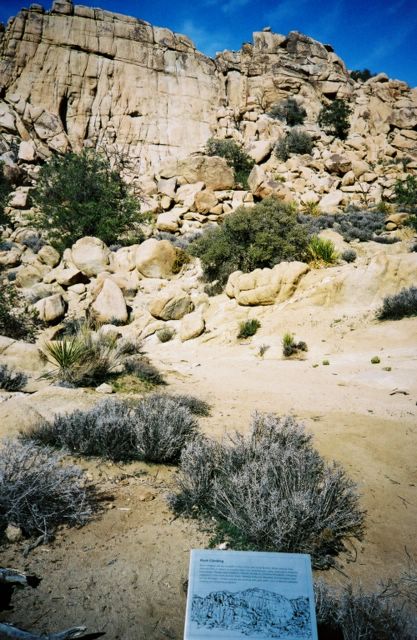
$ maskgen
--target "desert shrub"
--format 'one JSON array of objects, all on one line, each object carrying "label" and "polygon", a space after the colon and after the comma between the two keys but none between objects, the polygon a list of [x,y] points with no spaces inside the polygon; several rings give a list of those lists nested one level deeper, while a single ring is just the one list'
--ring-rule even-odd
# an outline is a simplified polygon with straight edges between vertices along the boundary
[{"label": "desert shrub", "polygon": [[385,232],[385,214],[378,211],[353,211],[345,213],[332,215],[333,214],[326,214],[313,217],[302,214],[298,214],[298,221],[305,226],[308,231],[309,235],[316,235],[326,228],[332,228],[343,236],[344,240],[348,242],[354,240],[358,240],[362,242],[375,241]]},{"label": "desert shrub", "polygon": [[350,249],[346,249],[341,253],[341,257],[345,262],[350,263],[354,262],[357,258],[357,254],[354,250]]},{"label": "desert shrub", "polygon": [[0,388],[11,392],[20,391],[27,383],[28,379],[26,374],[20,372],[8,367],[9,365],[5,364],[0,366]]},{"label": "desert shrub", "polygon": [[350,126],[349,117],[352,112],[352,109],[346,101],[342,99],[335,99],[331,104],[323,106],[319,114],[318,123],[328,134],[333,135],[343,140],[346,139]]},{"label": "desert shrub", "polygon": [[235,181],[241,184],[243,188],[247,188],[247,179],[255,161],[232,139],[222,139],[210,138],[207,142],[205,152],[210,156],[219,156],[225,158],[229,166],[233,168],[235,175]]},{"label": "desert shrub", "polygon": [[223,285],[232,272],[238,270],[249,272],[257,268],[271,267],[285,260],[303,260],[307,255],[307,234],[303,226],[298,223],[296,215],[290,206],[270,196],[252,208],[240,207],[233,213],[227,216],[221,227],[204,232],[189,248],[191,254],[201,259],[205,277],[209,281],[218,280]]},{"label": "desert shrub", "polygon": [[285,136],[280,138],[276,144],[274,150],[276,156],[283,161],[287,161],[291,154],[311,154],[314,144],[310,135],[306,132],[297,129],[293,129],[286,134]]},{"label": "desert shrub", "polygon": [[107,244],[113,244],[134,223],[140,221],[138,202],[132,195],[118,172],[111,168],[109,161],[104,157],[88,149],[79,154],[70,152],[60,156],[54,156],[40,171],[38,181],[32,195],[39,212],[33,218],[37,227],[46,231],[50,242],[59,250],[71,246],[75,241],[84,236],[95,236],[100,238]]},{"label": "desert shrub", "polygon": [[379,356],[375,356],[371,358],[371,363],[374,364],[380,364],[381,360],[380,360]]},{"label": "desert shrub", "polygon": [[[394,186],[395,197],[397,204],[411,211],[415,211],[417,208],[417,176],[408,175],[405,180],[397,180]],[[414,215],[410,217],[410,222],[417,231],[417,217]]]},{"label": "desert shrub", "polygon": [[125,402],[111,399],[105,400],[89,410],[78,410],[71,413],[56,416],[51,422],[47,421],[39,424],[26,434],[22,435],[23,439],[31,439],[37,443],[67,450],[76,455],[89,456],[97,456],[117,461],[139,460],[170,463],[177,462],[185,444],[196,436],[198,427],[196,419],[186,407],[174,398],[163,394],[154,394],[140,400],[134,407]]},{"label": "desert shrub", "polygon": [[321,238],[318,236],[312,236],[308,246],[308,250],[313,260],[325,263],[326,264],[334,264],[338,258],[338,254],[332,241],[328,239]]},{"label": "desert shrub", "polygon": [[338,466],[326,464],[312,446],[311,438],[293,418],[280,418],[274,415],[254,414],[251,433],[248,439],[237,433],[221,444],[200,437],[186,446],[181,457],[180,472],[177,478],[178,494],[170,497],[169,502],[175,511],[205,518],[214,518],[221,525],[227,524],[230,532],[241,541],[240,546],[259,550],[310,553],[315,567],[322,568],[332,566],[334,556],[344,549],[344,541],[350,538],[362,539],[364,515],[359,506],[355,486]]},{"label": "desert shrub", "polygon": [[165,327],[161,329],[159,329],[156,333],[156,334],[160,342],[165,343],[169,341],[173,338],[175,334],[175,330],[171,327]]},{"label": "desert shrub", "polygon": [[417,242],[413,242],[410,247],[409,250],[411,252],[417,252]]},{"label": "desert shrub", "polygon": [[37,331],[42,325],[35,310],[27,302],[14,285],[9,282],[2,279],[0,274],[0,334],[18,340],[25,340],[29,342],[34,342]]},{"label": "desert shrub", "polygon": [[12,189],[11,185],[9,181],[6,177],[4,173],[4,163],[0,160],[0,226],[6,225],[9,223],[9,219],[6,214],[5,209],[10,193]]},{"label": "desert shrub", "polygon": [[417,621],[414,614],[407,612],[406,603],[406,598],[392,594],[391,588],[384,585],[377,591],[373,593],[366,593],[361,586],[355,591],[350,584],[338,592],[331,589],[320,581],[315,584],[316,613],[319,633],[319,637],[330,638],[337,640],[413,640]]},{"label": "desert shrub", "polygon": [[31,249],[36,255],[44,245],[44,243],[41,237],[37,235],[34,234],[22,240],[22,244],[27,247]]},{"label": "desert shrub", "polygon": [[257,357],[263,358],[263,357],[270,347],[270,345],[265,344],[261,344],[259,347],[257,355],[259,356]]},{"label": "desert shrub", "polygon": [[237,337],[238,339],[242,339],[250,337],[254,335],[260,327],[261,323],[256,319],[250,319],[241,322],[239,326],[239,331]]},{"label": "desert shrub", "polygon": [[366,81],[375,76],[375,73],[372,73],[369,69],[365,68],[366,69],[358,70],[352,70],[350,73],[350,77],[354,80],[356,81],[361,80],[365,82]]},{"label": "desert shrub", "polygon": [[300,351],[304,352],[308,351],[307,344],[303,341],[296,342],[292,333],[286,332],[282,339],[282,350],[284,357],[290,357],[300,352]]},{"label": "desert shrub", "polygon": [[400,319],[406,317],[417,315],[417,287],[413,286],[409,288],[404,288],[397,294],[385,297],[381,308],[377,312],[377,318],[381,320],[390,319]]},{"label": "desert shrub", "polygon": [[124,364],[124,368],[126,372],[135,376],[141,380],[152,384],[153,385],[163,385],[165,382],[162,375],[156,367],[142,357],[143,358],[137,358],[133,357],[127,359]]},{"label": "desert shrub", "polygon": [[37,446],[30,442],[6,441],[0,447],[0,530],[4,530],[9,523],[21,528],[24,534],[29,536],[42,534],[50,538],[58,525],[65,524],[72,526],[81,526],[91,519],[96,507],[94,490],[87,482],[83,471],[76,466],[62,466],[61,457],[49,449]]},{"label": "desert shrub", "polygon": [[194,396],[186,394],[176,394],[170,396],[173,400],[177,402],[182,406],[186,408],[194,415],[206,417],[210,415],[210,405],[206,402]]},{"label": "desert shrub", "polygon": [[83,325],[75,335],[70,336],[64,335],[58,340],[45,343],[42,348],[42,352],[47,362],[54,365],[53,369],[44,374],[44,378],[77,386],[96,384],[102,382],[110,374],[124,365],[128,357],[137,351],[138,346],[127,340],[118,339],[116,335],[109,333],[93,332],[87,325]]},{"label": "desert shrub", "polygon": [[306,214],[308,214],[312,216],[318,216],[322,214],[319,204],[313,201],[308,201],[304,203],[304,207],[303,207]]},{"label": "desert shrub", "polygon": [[299,104],[296,99],[292,97],[288,97],[288,98],[272,106],[268,114],[272,118],[281,120],[285,122],[290,126],[294,126],[303,124],[308,112]]}]

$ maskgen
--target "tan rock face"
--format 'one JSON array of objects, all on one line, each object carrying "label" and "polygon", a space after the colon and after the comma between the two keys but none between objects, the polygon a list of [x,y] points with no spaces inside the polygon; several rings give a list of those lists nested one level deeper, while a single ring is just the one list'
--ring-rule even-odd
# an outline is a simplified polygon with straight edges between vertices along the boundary
[{"label": "tan rock face", "polygon": [[71,248],[71,258],[76,267],[84,274],[89,277],[96,276],[101,272],[106,270],[109,266],[110,252],[106,245],[100,239],[86,236],[77,241]]},{"label": "tan rock face", "polygon": [[163,293],[155,297],[149,305],[149,311],[155,318],[167,321],[170,320],[178,320],[193,310],[194,306],[189,295],[183,291],[174,289],[172,290],[164,291]]},{"label": "tan rock face", "polygon": [[115,282],[108,278],[104,280],[101,290],[91,308],[94,315],[100,322],[107,323],[116,320],[123,323],[127,321],[128,315],[125,301],[121,290]]},{"label": "tan rock face", "polygon": [[155,239],[150,239],[143,242],[138,248],[136,252],[136,269],[144,276],[150,278],[167,278],[173,275],[173,269],[176,259],[176,250],[170,242],[165,240],[159,241]]},{"label": "tan rock face", "polygon": [[235,298],[239,305],[269,305],[286,300],[293,294],[302,276],[308,272],[309,268],[307,264],[295,261],[297,262],[283,262],[270,269],[257,269],[252,272],[245,274],[239,271],[232,273],[229,277],[225,292],[231,298]]},{"label": "tan rock face", "polygon": [[65,305],[61,295],[56,294],[51,296],[44,298],[40,300],[34,305],[38,312],[40,319],[46,322],[52,322],[58,319],[63,317],[65,313]]}]

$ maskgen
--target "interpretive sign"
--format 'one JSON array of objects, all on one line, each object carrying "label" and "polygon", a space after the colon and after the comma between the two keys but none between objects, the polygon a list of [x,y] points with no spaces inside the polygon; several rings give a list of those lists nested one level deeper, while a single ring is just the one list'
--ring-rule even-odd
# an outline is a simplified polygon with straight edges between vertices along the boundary
[{"label": "interpretive sign", "polygon": [[236,640],[252,638],[258,640],[274,638],[289,640],[317,640],[317,632],[310,555],[301,554],[271,553],[261,552],[191,550],[184,639]]}]

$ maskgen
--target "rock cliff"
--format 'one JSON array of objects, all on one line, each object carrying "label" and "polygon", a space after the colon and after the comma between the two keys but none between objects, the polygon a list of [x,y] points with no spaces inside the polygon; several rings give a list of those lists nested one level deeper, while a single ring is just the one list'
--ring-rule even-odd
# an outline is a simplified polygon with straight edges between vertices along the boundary
[{"label": "rock cliff", "polygon": [[336,97],[349,97],[353,108],[348,148],[361,151],[371,161],[400,154],[417,155],[417,93],[403,82],[392,80],[381,74],[365,83],[352,81],[344,64],[331,48],[294,31],[286,36],[264,31],[253,34],[253,44],[244,44],[239,52],[224,51],[213,60],[199,53],[189,38],[138,19],[57,0],[48,13],[39,4],[21,11],[0,34],[0,154],[7,152],[14,137],[30,144],[21,152],[25,159],[46,157],[54,150],[78,149],[83,146],[104,147],[110,152],[127,155],[133,179],[145,170],[156,170],[163,161],[186,156],[202,147],[210,135],[230,136],[247,145],[276,138],[279,128],[266,114],[271,105],[289,95],[297,95],[307,109],[307,128],[314,132],[318,113],[324,102]]}]

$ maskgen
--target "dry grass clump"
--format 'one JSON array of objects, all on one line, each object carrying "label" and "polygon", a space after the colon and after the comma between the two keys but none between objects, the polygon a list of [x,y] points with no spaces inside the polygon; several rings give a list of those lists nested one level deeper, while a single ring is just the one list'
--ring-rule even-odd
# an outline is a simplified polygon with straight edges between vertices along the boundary
[{"label": "dry grass clump", "polygon": [[97,502],[94,489],[86,480],[83,471],[75,466],[61,465],[62,456],[46,448],[40,447],[30,442],[6,441],[0,447],[0,533],[10,524],[20,527],[25,535],[29,536],[42,534],[46,537],[51,537],[58,526],[64,524],[71,526],[82,526],[91,519],[96,509]]},{"label": "dry grass clump", "polygon": [[162,394],[153,394],[142,399],[134,406],[126,402],[108,398],[89,410],[77,410],[71,413],[55,416],[53,420],[40,423],[28,433],[20,437],[25,440],[30,439],[40,444],[62,449],[81,456],[96,456],[116,461],[126,461],[139,460],[172,463],[177,462],[185,445],[196,436],[198,428],[197,422],[190,410],[174,397]]},{"label": "dry grass clump", "polygon": [[196,439],[186,446],[181,456],[180,471],[177,481],[179,492],[168,500],[176,512],[203,517],[214,517],[222,531],[227,532],[234,546],[272,551],[311,553],[314,567],[325,568],[334,564],[334,557],[345,548],[344,542],[350,538],[362,539],[364,528],[364,513],[360,508],[355,485],[336,464],[328,465],[312,447],[311,438],[292,417],[280,418],[274,415],[264,415],[256,413],[253,417],[250,436],[246,438],[237,433],[221,444],[205,439]]},{"label": "dry grass clump", "polygon": [[402,578],[397,584],[391,583],[382,586],[380,590],[374,593],[366,593],[360,586],[355,592],[351,585],[347,585],[340,594],[331,590],[321,582],[316,583],[315,588],[317,621],[319,634],[319,638],[337,640],[414,640],[417,621],[416,615],[411,613],[407,606],[411,604],[410,597],[415,599],[417,580],[414,576],[414,593],[404,593],[402,589],[403,583]]}]

